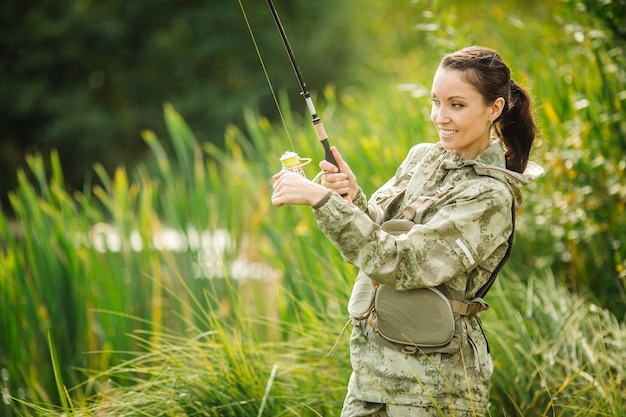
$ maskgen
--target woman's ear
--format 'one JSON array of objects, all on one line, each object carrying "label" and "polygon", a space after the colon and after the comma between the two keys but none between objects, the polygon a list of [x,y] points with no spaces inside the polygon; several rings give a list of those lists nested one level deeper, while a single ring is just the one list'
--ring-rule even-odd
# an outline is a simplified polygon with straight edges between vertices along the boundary
[{"label": "woman's ear", "polygon": [[494,102],[491,107],[491,115],[490,119],[493,123],[494,122],[499,118],[503,111],[505,103],[505,101],[503,97],[498,97]]}]

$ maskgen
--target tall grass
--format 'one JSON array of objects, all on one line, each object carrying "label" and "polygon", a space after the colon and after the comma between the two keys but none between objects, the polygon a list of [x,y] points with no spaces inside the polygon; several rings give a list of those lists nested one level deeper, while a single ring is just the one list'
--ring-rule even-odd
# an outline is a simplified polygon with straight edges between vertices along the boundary
[{"label": "tall grass", "polygon": [[[107,381],[87,403],[74,403],[63,410],[74,415],[178,416],[183,415],[232,416],[317,416],[338,415],[349,373],[346,343],[341,345],[336,357],[329,359],[326,355],[337,334],[328,326],[338,318],[326,312],[320,320],[309,318],[280,323],[289,334],[282,341],[262,342],[258,340],[253,329],[261,321],[242,305],[234,322],[225,321],[222,315],[209,308],[198,318],[214,330],[203,332],[195,327],[192,338],[170,333],[158,334],[159,344],[154,344],[152,333],[140,333],[134,337],[146,350],[129,360],[100,374],[92,375],[86,386],[96,380]],[[493,307],[484,317],[496,367],[490,415],[509,416],[618,416],[623,413],[626,395],[623,389],[626,367],[626,327],[609,313],[570,293],[550,275],[530,277],[531,285],[527,285],[507,267],[489,296]],[[45,406],[29,405],[39,415],[56,415],[60,410]],[[121,386],[111,381],[124,381],[131,387]],[[330,300],[336,296],[326,293]]]},{"label": "tall grass", "polygon": [[[279,169],[278,157],[293,144],[300,156],[319,159],[320,149],[307,120],[294,110],[301,107],[283,95],[280,100],[289,134],[253,110],[245,110],[246,130],[230,127],[225,133],[225,150],[197,141],[179,113],[167,104],[163,111],[169,135],[165,141],[148,131],[141,133],[154,155],[146,164],[130,169],[120,166],[111,176],[96,166],[99,184],[74,193],[66,189],[58,156],[31,155],[10,200],[15,220],[0,214],[0,415],[65,414],[122,415],[334,415],[340,406],[350,370],[345,341],[333,360],[325,357],[345,322],[345,305],[355,272],[322,237],[307,207],[271,207],[271,174]],[[381,38],[378,50],[354,74],[368,89],[327,88],[316,94],[316,104],[332,139],[358,174],[360,185],[370,192],[391,176],[412,143],[434,140],[428,114],[429,80],[442,52],[476,42],[496,47],[513,66],[515,80],[530,86],[537,100],[542,137],[533,158],[546,167],[548,174],[530,188],[519,221],[513,258],[489,298],[492,308],[484,316],[496,366],[491,414],[513,416],[552,415],[619,415],[624,413],[624,325],[611,313],[624,314],[624,204],[623,119],[623,87],[614,65],[621,58],[610,50],[597,48],[598,37],[581,23],[573,25],[537,19],[510,4],[416,4],[387,8],[376,2],[377,21],[389,21],[396,28],[414,28]],[[558,5],[533,2],[533,15],[572,19]],[[315,162],[305,168],[309,178],[316,173]]]},{"label": "tall grass", "polygon": [[[146,275],[142,290],[150,289],[150,301],[163,303],[133,318],[128,307],[98,312],[124,323],[126,334],[115,339],[118,345],[98,352],[88,352],[87,357],[108,357],[111,362],[83,367],[81,384],[71,383],[79,377],[60,377],[72,401],[61,410],[42,405],[12,403],[16,413],[50,415],[60,412],[87,415],[181,415],[258,416],[263,398],[268,398],[262,411],[268,415],[334,415],[339,409],[349,373],[346,344],[342,345],[336,358],[325,357],[346,319],[343,309],[354,271],[343,263],[316,230],[307,209],[288,208],[281,212],[268,210],[252,250],[275,270],[282,267],[280,283],[271,280],[243,282],[232,277],[233,259],[222,258],[224,278],[196,280],[189,276],[189,259],[176,260],[167,252],[153,251],[159,266],[153,265],[137,276]],[[535,270],[523,279],[507,269],[489,297],[493,309],[484,316],[496,366],[492,415],[620,415],[625,401],[623,388],[625,328],[610,313],[570,293],[557,282],[547,269]],[[123,269],[139,254],[132,251],[132,242],[120,243],[129,259],[119,262]],[[167,107],[165,116],[183,124],[173,109]],[[168,279],[155,280],[153,276],[169,269]],[[111,181],[111,200],[114,195],[120,176]],[[161,314],[148,314],[160,306]],[[282,237],[278,232],[281,224],[285,231]],[[128,347],[126,352],[117,350],[123,345]],[[273,369],[277,370],[269,385]]]},{"label": "tall grass", "polygon": [[623,414],[626,397],[624,387],[626,327],[611,314],[583,297],[574,295],[561,285],[547,269],[542,273],[534,273],[523,280],[509,269],[498,282],[496,291],[489,296],[493,306],[493,313],[485,315],[487,322],[487,334],[492,346],[496,367],[492,397],[494,415],[523,416],[565,415],[570,416],[587,416],[596,415],[617,416]]}]

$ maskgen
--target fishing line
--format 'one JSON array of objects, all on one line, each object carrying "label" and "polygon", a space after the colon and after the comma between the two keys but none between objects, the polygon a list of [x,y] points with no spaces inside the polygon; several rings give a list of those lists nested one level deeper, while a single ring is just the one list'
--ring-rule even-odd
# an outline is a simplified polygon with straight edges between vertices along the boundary
[{"label": "fishing line", "polygon": [[295,147],[288,129],[287,124],[282,112],[272,84],[266,67],[259,48],[254,35],[246,13],[243,5],[241,0],[238,0],[242,13],[255,48],[258,57],[260,62],[272,96],[275,104],[278,110],[279,116],[283,125],[289,141],[291,149],[295,151]]}]

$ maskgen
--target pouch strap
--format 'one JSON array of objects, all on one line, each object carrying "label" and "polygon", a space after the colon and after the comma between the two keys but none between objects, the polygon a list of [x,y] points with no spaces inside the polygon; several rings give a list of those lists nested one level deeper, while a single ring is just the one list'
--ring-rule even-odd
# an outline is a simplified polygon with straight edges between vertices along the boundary
[{"label": "pouch strap", "polygon": [[481,298],[476,298],[467,303],[465,303],[450,299],[450,303],[452,311],[462,316],[476,315],[481,312],[489,309],[489,304]]},{"label": "pouch strap", "polygon": [[467,316],[466,315],[463,319],[466,329],[467,333],[468,341],[474,353],[475,366],[478,368],[482,376],[486,378],[483,368],[481,364],[479,352],[475,341],[473,335],[471,324]]},{"label": "pouch strap", "polygon": [[438,188],[433,196],[421,196],[418,198],[411,204],[405,207],[399,218],[410,220],[416,223],[422,223],[425,212],[438,201],[442,199],[444,195],[451,191],[457,184],[452,182],[444,184]]},{"label": "pouch strap", "polygon": [[332,357],[337,348],[343,339],[343,337],[347,329],[349,324],[351,323],[351,319],[349,319],[344,326],[338,338],[333,346],[327,355],[327,357]]}]

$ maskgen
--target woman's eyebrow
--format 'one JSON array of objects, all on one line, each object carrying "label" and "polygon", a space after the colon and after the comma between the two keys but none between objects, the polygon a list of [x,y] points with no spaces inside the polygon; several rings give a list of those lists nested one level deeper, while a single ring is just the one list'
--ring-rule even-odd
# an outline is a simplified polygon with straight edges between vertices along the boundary
[{"label": "woman's eyebrow", "polygon": [[[468,100],[467,97],[460,95],[453,95],[448,97],[445,99],[450,100],[457,99]],[[436,97],[437,97],[437,95],[436,93],[431,91],[431,96]]]}]

